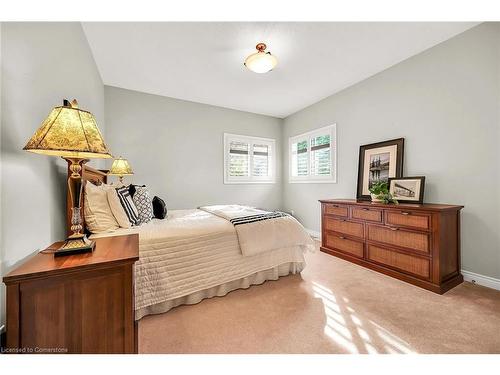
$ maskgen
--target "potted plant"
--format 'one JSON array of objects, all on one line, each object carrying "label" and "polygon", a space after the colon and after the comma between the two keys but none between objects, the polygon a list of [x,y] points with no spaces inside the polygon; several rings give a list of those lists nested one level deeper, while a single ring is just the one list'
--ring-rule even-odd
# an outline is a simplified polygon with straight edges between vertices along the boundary
[{"label": "potted plant", "polygon": [[384,181],[378,181],[374,183],[369,189],[371,197],[372,202],[389,204],[390,203],[398,204],[397,200],[393,198],[391,193],[389,191],[388,187],[388,183]]}]

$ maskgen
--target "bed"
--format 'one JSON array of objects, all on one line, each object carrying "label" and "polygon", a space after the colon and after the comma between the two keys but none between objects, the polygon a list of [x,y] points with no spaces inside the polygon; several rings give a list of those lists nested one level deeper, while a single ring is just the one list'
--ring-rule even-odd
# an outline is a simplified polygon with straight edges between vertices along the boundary
[{"label": "bed", "polygon": [[[177,306],[184,304],[195,304],[206,298],[225,295],[233,290],[263,283],[267,280],[276,280],[280,277],[301,272],[305,268],[304,251],[313,248],[312,240],[307,244],[280,247],[250,255],[243,255],[236,226],[224,218],[201,209],[169,210],[168,217],[162,220],[154,219],[148,223],[129,229],[121,228],[115,231],[91,236],[91,238],[107,237],[133,233],[139,233],[139,260],[135,266],[135,315],[136,321],[149,314],[164,313]],[[97,171],[85,165],[82,178],[97,184],[106,182],[106,175],[104,171]]]}]

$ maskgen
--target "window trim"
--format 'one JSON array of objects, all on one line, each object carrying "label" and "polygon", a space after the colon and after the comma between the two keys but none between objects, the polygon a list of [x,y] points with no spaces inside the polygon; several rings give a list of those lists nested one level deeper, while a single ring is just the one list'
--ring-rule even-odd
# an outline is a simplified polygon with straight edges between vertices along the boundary
[{"label": "window trim", "polygon": [[[223,143],[224,159],[223,164],[224,184],[272,184],[276,183],[276,140],[271,138],[258,137],[228,133],[224,133]],[[249,172],[250,176],[231,177],[227,174],[229,170],[228,165],[229,160],[228,156],[229,152],[229,145],[232,140],[236,140],[250,143],[249,162]],[[251,176],[253,169],[253,144],[257,141],[269,146],[269,154],[268,156],[270,176]]]},{"label": "window trim", "polygon": [[[288,182],[291,183],[331,183],[329,184],[337,183],[337,138],[336,123],[319,128],[293,136],[289,137],[288,153],[289,177]],[[293,176],[292,165],[292,149],[293,143],[299,142],[301,140],[307,140],[308,144],[307,154],[308,156],[308,174],[311,170],[311,142],[311,138],[320,135],[324,135],[328,133],[330,134],[330,148],[331,162],[330,169],[333,173],[327,176],[312,176],[309,174],[306,176]],[[334,143],[332,145],[332,139]]]}]

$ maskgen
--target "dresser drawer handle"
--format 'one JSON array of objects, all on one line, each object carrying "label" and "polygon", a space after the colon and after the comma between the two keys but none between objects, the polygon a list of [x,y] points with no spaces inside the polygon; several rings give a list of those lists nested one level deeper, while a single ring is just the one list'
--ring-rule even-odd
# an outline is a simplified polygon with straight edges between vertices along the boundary
[{"label": "dresser drawer handle", "polygon": [[337,208],[340,206],[336,205],[331,205],[331,207]]},{"label": "dresser drawer handle", "polygon": [[395,231],[399,230],[399,228],[395,227],[389,227],[390,230]]},{"label": "dresser drawer handle", "polygon": [[362,210],[367,211],[369,211],[369,208],[362,208]]},{"label": "dresser drawer handle", "polygon": [[402,215],[410,215],[410,213],[408,212],[401,212]]}]

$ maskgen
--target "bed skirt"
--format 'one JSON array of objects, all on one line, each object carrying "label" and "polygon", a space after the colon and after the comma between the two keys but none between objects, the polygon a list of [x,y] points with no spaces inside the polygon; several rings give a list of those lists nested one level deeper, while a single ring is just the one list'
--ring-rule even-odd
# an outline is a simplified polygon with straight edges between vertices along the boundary
[{"label": "bed skirt", "polygon": [[268,280],[276,280],[280,277],[292,274],[300,273],[305,268],[305,263],[301,262],[288,262],[272,268],[254,273],[248,276],[206,289],[184,296],[149,306],[144,307],[135,311],[135,319],[138,320],[147,315],[164,313],[175,307],[182,305],[189,305],[196,304],[205,299],[217,296],[224,296],[230,292],[237,289],[246,289],[253,285],[261,284]]}]

